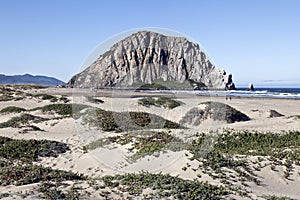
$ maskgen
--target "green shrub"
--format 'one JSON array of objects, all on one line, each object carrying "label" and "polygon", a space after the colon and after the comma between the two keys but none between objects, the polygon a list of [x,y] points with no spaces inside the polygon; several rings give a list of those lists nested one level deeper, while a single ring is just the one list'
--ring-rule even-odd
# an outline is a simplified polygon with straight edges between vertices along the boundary
[{"label": "green shrub", "polygon": [[33,161],[37,161],[38,157],[56,157],[60,154],[64,153],[69,150],[70,150],[67,144],[55,141],[45,140],[18,140],[5,137],[0,137],[0,158],[2,158],[14,160]]},{"label": "green shrub", "polygon": [[139,99],[138,103],[141,105],[148,107],[153,106],[151,105],[155,106],[167,108],[172,109],[181,105],[183,103],[178,101],[177,101],[167,97],[160,97],[156,99],[155,99],[151,97],[147,97],[145,98]]},{"label": "green shrub", "polygon": [[76,174],[70,171],[69,172],[61,170],[56,170],[52,169],[49,167],[44,167],[40,165],[27,164],[25,165],[13,165],[0,170],[0,185],[6,186],[7,185],[18,185],[16,186],[24,185],[41,182],[42,181],[53,181],[58,182],[70,180],[83,180],[86,178],[82,175]]},{"label": "green shrub", "polygon": [[10,107],[3,108],[0,112],[1,113],[19,113],[25,111],[26,111],[26,109],[14,106],[8,106]]},{"label": "green shrub", "polygon": [[50,100],[52,102],[57,102],[58,100],[58,98],[52,95],[46,94],[36,94],[33,96],[41,99],[44,100]]},{"label": "green shrub", "polygon": [[73,116],[71,115],[76,114],[82,110],[89,107],[89,106],[81,104],[51,104],[41,107],[37,107],[33,109],[31,109],[31,111],[40,110],[43,112],[55,111],[58,114],[66,116]]},{"label": "green shrub", "polygon": [[[235,159],[235,155],[252,156],[267,157],[275,163],[285,159],[289,169],[292,163],[296,164],[300,162],[300,152],[299,148],[300,144],[300,133],[297,131],[292,131],[281,134],[273,133],[270,132],[266,133],[251,131],[237,131],[228,129],[230,130],[225,130],[221,133],[207,134],[201,133],[196,140],[194,140],[189,148],[189,150],[193,156],[192,159],[196,159],[202,162],[205,169],[211,170],[220,175],[221,173],[220,169],[225,167],[236,171],[240,176],[249,181],[252,181],[259,185],[260,182],[250,168],[247,159]],[[285,150],[289,148],[289,152]]]},{"label": "green shrub", "polygon": [[23,114],[20,116],[14,117],[9,120],[5,122],[0,123],[0,128],[6,128],[10,127],[17,128],[21,127],[23,125],[27,125],[31,122],[38,123],[47,120],[47,119],[40,117],[29,114]]},{"label": "green shrub", "polygon": [[136,174],[129,174],[110,176],[106,176],[101,179],[104,181],[105,186],[112,188],[122,188],[122,190],[127,192],[131,195],[137,196],[142,194],[143,190],[149,188],[155,191],[155,193],[153,197],[154,199],[158,198],[159,199],[168,197],[172,197],[176,199],[204,199],[202,200],[211,199],[223,199],[230,193],[224,189],[226,188],[212,185],[206,182],[201,182],[181,179],[181,178],[171,176],[168,174],[165,175],[161,174],[153,174],[146,172],[142,173]]},{"label": "green shrub", "polygon": [[292,199],[288,197],[284,197],[270,196],[272,195],[268,196],[264,195],[263,198],[267,200],[292,200]]},{"label": "green shrub", "polygon": [[67,96],[62,95],[59,99],[59,101],[61,101],[65,103],[71,102],[70,101],[67,97]]},{"label": "green shrub", "polygon": [[86,112],[83,117],[83,122],[90,125],[101,128],[104,131],[115,131],[117,132],[134,130],[149,129],[159,129],[161,128],[176,129],[181,127],[178,123],[172,122],[161,117],[156,115],[143,112],[117,112],[107,111],[100,109],[93,108]]},{"label": "green shrub", "polygon": [[82,148],[86,150],[93,150],[99,148],[103,148],[111,144],[115,144],[126,145],[132,142],[132,148],[128,149],[131,152],[136,152],[131,156],[127,158],[131,159],[128,161],[135,161],[148,155],[152,155],[156,152],[161,152],[162,150],[181,151],[183,146],[183,141],[177,138],[176,137],[165,132],[145,131],[147,132],[134,132],[128,133],[121,135],[115,136],[111,136],[107,138],[103,138],[92,142],[86,146]]}]

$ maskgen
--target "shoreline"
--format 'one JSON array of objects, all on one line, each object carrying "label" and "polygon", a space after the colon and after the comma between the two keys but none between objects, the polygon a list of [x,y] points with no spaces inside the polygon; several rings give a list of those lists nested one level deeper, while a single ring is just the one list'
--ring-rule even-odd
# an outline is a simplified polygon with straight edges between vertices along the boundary
[{"label": "shoreline", "polygon": [[[174,96],[183,98],[187,98],[195,96],[204,97],[214,97],[214,98],[218,97],[226,99],[226,98],[239,99],[269,99],[290,100],[300,100],[300,95],[299,98],[291,97],[281,97],[252,95],[252,96],[225,94],[229,91],[211,90],[207,90],[207,92],[212,92],[209,94],[201,94],[197,93],[197,90],[139,90],[139,91],[128,89],[100,89],[94,90],[78,88],[48,88],[48,92],[55,95],[59,94],[72,95],[76,96],[81,95],[91,96],[104,97],[117,97],[130,98],[147,97]],[[216,94],[215,92],[221,92],[220,94]]]}]

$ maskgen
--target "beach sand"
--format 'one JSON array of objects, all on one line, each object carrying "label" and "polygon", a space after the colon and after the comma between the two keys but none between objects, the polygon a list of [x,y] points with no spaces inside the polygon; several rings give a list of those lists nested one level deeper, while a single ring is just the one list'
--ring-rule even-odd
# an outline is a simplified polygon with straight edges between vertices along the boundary
[{"label": "beach sand", "polygon": [[[197,132],[208,132],[212,130],[232,129],[239,130],[253,130],[263,132],[274,132],[279,134],[284,131],[300,131],[300,108],[300,100],[288,99],[254,98],[241,98],[237,97],[229,99],[223,97],[203,96],[198,96],[191,94],[165,94],[129,91],[109,90],[90,91],[90,90],[62,88],[50,88],[45,89],[26,91],[35,94],[44,93],[58,96],[65,95],[74,103],[81,103],[108,111],[125,112],[134,111],[151,113],[162,117],[168,120],[179,123],[189,110],[197,106],[201,103],[211,101],[224,103],[240,111],[250,117],[251,121],[239,122],[228,124],[224,122],[216,123],[212,120],[207,120],[198,126],[192,126],[187,129],[172,130],[172,134],[187,140],[194,137]],[[116,135],[114,132],[107,132],[82,124],[82,119],[69,118],[55,119],[33,124],[44,131],[29,131],[25,133],[20,133],[20,128],[0,128],[0,136],[9,137],[15,139],[42,139],[53,140],[67,143],[71,150],[54,158],[43,158],[38,163],[52,168],[82,173],[90,177],[102,177],[106,175],[111,175],[129,173],[137,173],[143,171],[154,173],[162,173],[190,180],[196,179],[218,185],[222,185],[219,180],[215,179],[204,173],[193,169],[199,165],[198,161],[188,159],[189,152],[185,150],[173,152],[169,151],[155,155],[148,155],[134,162],[128,162],[128,146],[120,145],[114,148],[101,148],[87,152],[82,151],[82,147],[98,139]],[[299,166],[295,166],[293,170],[293,176],[290,181],[283,178],[283,167],[278,167],[278,172],[272,171],[268,165],[257,173],[262,181],[260,185],[249,183],[246,189],[251,192],[250,197],[254,199],[263,199],[262,195],[286,196],[295,199],[300,199],[300,183]],[[182,105],[173,109],[168,109],[156,106],[146,107],[138,104],[138,99],[147,96],[169,96],[183,103]],[[49,100],[39,100],[34,98],[15,101],[0,102],[0,110],[8,106],[18,106],[28,110],[34,108],[52,104]],[[11,192],[12,196],[3,199],[8,199],[14,196],[19,199],[18,192],[32,190],[37,188],[37,183],[23,186],[0,186],[0,194]],[[33,115],[52,119],[56,114],[37,111],[24,111]],[[0,114],[0,123],[20,115],[20,113]],[[88,102],[84,96],[92,96],[101,99],[105,103],[99,104]],[[86,184],[82,184],[90,192],[93,199],[103,199],[97,194],[97,190],[93,190]],[[282,117],[270,118],[270,110],[275,110],[283,115]],[[238,199],[247,198],[231,195]],[[187,170],[181,170],[188,164]],[[256,160],[255,156],[248,159]],[[28,195],[30,199],[35,197]]]}]

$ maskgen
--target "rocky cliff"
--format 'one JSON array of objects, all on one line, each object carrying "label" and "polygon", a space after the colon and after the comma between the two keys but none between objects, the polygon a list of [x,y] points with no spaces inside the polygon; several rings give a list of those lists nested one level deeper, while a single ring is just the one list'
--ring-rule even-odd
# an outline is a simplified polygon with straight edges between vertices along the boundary
[{"label": "rocky cliff", "polygon": [[208,58],[199,45],[189,41],[183,37],[176,37],[166,36],[158,33],[146,31],[142,31],[134,34],[113,45],[110,50],[98,57],[98,59],[83,71],[71,78],[68,84],[71,87],[91,88],[122,87],[129,87],[141,83],[152,83],[156,80],[165,81],[171,81],[181,83],[190,80],[203,84],[209,88],[218,89],[234,89],[234,85],[232,81],[232,76],[221,69],[216,68]]}]

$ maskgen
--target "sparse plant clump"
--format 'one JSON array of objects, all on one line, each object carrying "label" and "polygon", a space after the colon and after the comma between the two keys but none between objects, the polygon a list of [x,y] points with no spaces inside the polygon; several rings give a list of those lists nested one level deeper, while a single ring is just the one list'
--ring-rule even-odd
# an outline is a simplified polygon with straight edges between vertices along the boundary
[{"label": "sparse plant clump", "polygon": [[57,102],[58,100],[58,98],[52,95],[46,94],[37,94],[33,95],[34,97],[39,98],[43,100],[49,100],[51,102]]},{"label": "sparse plant clump", "polygon": [[138,102],[139,104],[147,107],[154,106],[162,107],[172,109],[177,107],[183,104],[182,103],[182,102],[177,101],[167,97],[160,97],[156,99],[151,97],[146,97],[148,98],[143,98],[138,100]]},{"label": "sparse plant clump", "polygon": [[26,109],[14,106],[8,106],[10,107],[3,108],[0,112],[1,113],[18,113],[26,111]]},{"label": "sparse plant clump", "polygon": [[66,97],[68,96],[63,95],[59,98],[59,102],[60,101],[64,103],[67,103],[71,101]]},{"label": "sparse plant clump", "polygon": [[105,186],[112,188],[119,188],[122,192],[127,192],[131,195],[136,196],[142,195],[143,191],[148,188],[155,191],[151,196],[151,198],[162,198],[187,199],[221,199],[225,197],[230,194],[225,188],[217,186],[212,185],[206,182],[201,182],[181,179],[181,178],[171,176],[167,174],[166,175],[160,174],[153,174],[145,172],[138,174],[130,174],[111,176],[106,176],[102,178]]},{"label": "sparse plant clump", "polygon": [[[281,160],[285,160],[286,172],[285,176],[288,179],[291,174],[291,170],[292,164],[299,165],[300,161],[300,153],[299,149],[300,145],[300,134],[296,131],[292,132],[292,131],[282,134],[270,133],[263,133],[252,131],[223,130],[223,132],[215,135],[209,134],[202,134],[198,135],[198,139],[193,141],[189,149],[193,155],[193,159],[196,159],[203,163],[204,168],[217,174],[222,175],[222,169],[227,168],[234,170],[238,175],[239,177],[243,177],[242,181],[252,181],[257,184],[261,184],[257,178],[250,166],[247,160],[247,156],[259,156],[258,158],[268,157],[268,160],[272,160],[273,162],[277,162]],[[206,148],[208,146],[211,148]]]},{"label": "sparse plant clump", "polygon": [[267,200],[294,200],[288,197],[285,197],[271,196],[261,196]]},{"label": "sparse plant clump", "polygon": [[270,118],[283,117],[284,115],[280,113],[275,110],[270,110],[270,115],[269,116]]},{"label": "sparse plant clump", "polygon": [[14,98],[17,98],[15,94],[16,94],[17,91],[7,86],[0,86],[0,101],[11,101],[16,99]]},{"label": "sparse plant clump", "polygon": [[182,141],[174,136],[169,134],[165,132],[160,132],[148,131],[146,132],[139,132],[127,133],[122,135],[107,137],[109,138],[103,138],[93,142],[88,145],[82,148],[86,150],[93,150],[101,147],[102,148],[108,145],[113,144],[118,144],[123,145],[132,144],[128,151],[135,154],[129,157],[130,161],[135,161],[148,155],[152,155],[157,152],[158,153],[163,150],[167,150],[176,151],[182,150],[183,145],[183,141]]},{"label": "sparse plant clump", "polygon": [[11,88],[24,90],[35,89],[44,89],[48,87],[40,85],[34,84],[15,84],[13,85],[7,85],[7,87],[11,87]]},{"label": "sparse plant clump", "polygon": [[13,165],[9,167],[7,167],[1,170],[0,175],[0,185],[11,185],[9,184],[18,185],[25,185],[29,184],[36,183],[46,180],[56,181],[59,182],[67,180],[82,180],[86,178],[82,175],[76,174],[72,172],[69,171],[69,172],[61,170],[56,170],[52,169],[49,167],[44,167],[39,165],[27,164],[25,165]]},{"label": "sparse plant clump", "polygon": [[40,117],[29,114],[23,114],[20,116],[14,117],[9,120],[5,122],[0,123],[0,128],[7,128],[9,127],[18,128],[24,125],[29,125],[30,122],[38,123],[46,120],[49,120],[41,117]]},{"label": "sparse plant clump", "polygon": [[67,144],[55,141],[43,140],[18,140],[5,137],[0,137],[0,185],[24,185],[33,183],[37,183],[44,180],[52,181],[77,180],[81,180],[85,178],[84,176],[76,174],[72,172],[68,172],[60,170],[54,170],[50,168],[32,164],[33,162],[38,161],[38,157],[56,157],[60,154],[64,153],[69,150],[70,150]]},{"label": "sparse plant clump", "polygon": [[33,109],[31,109],[31,111],[40,110],[43,112],[46,112],[53,111],[60,115],[67,116],[71,116],[76,114],[82,110],[89,107],[89,106],[81,104],[51,104],[41,107],[37,107]]},{"label": "sparse plant clump", "polygon": [[89,102],[99,104],[104,103],[104,101],[100,99],[90,96],[88,96],[86,97]]},{"label": "sparse plant clump", "polygon": [[78,191],[78,189],[74,189],[72,186],[69,190],[65,191],[61,191],[63,190],[59,189],[59,186],[63,185],[63,183],[57,182],[55,184],[52,182],[48,181],[44,181],[40,184],[39,188],[39,192],[43,193],[46,199],[57,199],[74,200],[78,200],[80,199],[80,195]]}]

